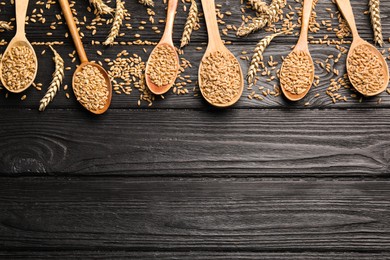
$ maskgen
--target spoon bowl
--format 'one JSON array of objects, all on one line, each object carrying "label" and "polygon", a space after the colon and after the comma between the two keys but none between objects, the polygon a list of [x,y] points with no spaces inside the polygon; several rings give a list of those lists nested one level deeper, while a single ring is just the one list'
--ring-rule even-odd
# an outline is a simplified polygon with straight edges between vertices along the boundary
[{"label": "spoon bowl", "polygon": [[[169,91],[169,90],[173,85],[174,84],[178,74],[179,68],[179,58],[177,53],[175,49],[172,44],[170,44],[164,41],[165,42],[160,42],[153,50],[147,62],[145,70],[145,77],[146,83],[149,89],[152,93],[156,95],[160,95],[164,94]],[[153,82],[149,75],[150,67],[151,60],[154,53],[157,49],[158,48],[162,46],[165,46],[172,49],[174,54],[174,57],[173,57],[176,61],[177,67],[176,65],[175,71],[175,75],[176,75],[168,84],[161,86],[159,86]]]},{"label": "spoon bowl", "polygon": [[[112,88],[111,81],[106,70],[98,64],[94,62],[85,62],[78,66],[73,75],[72,82],[72,86],[76,85],[75,84],[75,79],[77,74],[82,71],[85,66],[92,66],[98,69],[101,74],[104,78],[107,86],[109,90],[107,100],[104,107],[102,109],[96,110],[92,110],[88,109],[85,105],[82,104],[84,108],[88,110],[92,113],[98,115],[105,113],[108,109],[111,103],[112,97]],[[74,95],[75,93],[76,98],[80,98],[74,90],[74,87],[73,90]]]},{"label": "spoon bowl", "polygon": [[382,74],[384,77],[384,82],[383,86],[376,91],[368,93],[364,93],[350,80],[351,83],[358,92],[365,96],[370,97],[378,95],[386,90],[388,86],[389,78],[389,69],[387,64],[381,52],[371,44],[359,37],[355,37],[353,41],[347,56],[347,71],[349,76],[352,75],[352,74],[349,61],[350,58],[353,54],[356,48],[360,47],[361,46],[367,46],[371,53],[377,57],[378,57],[379,61],[382,65]]},{"label": "spoon bowl", "polygon": [[[169,91],[175,82],[178,74],[179,68],[179,58],[174,46],[172,38],[174,20],[178,4],[178,0],[169,0],[168,4],[167,15],[167,19],[165,28],[164,33],[160,41],[151,53],[148,60],[146,64],[145,73],[145,78],[146,84],[151,92],[156,95],[160,95],[164,94]],[[149,74],[151,68],[150,64],[152,60],[153,55],[160,47],[167,47],[173,50],[174,55],[173,59],[175,59],[176,66],[174,73],[175,75],[171,81],[167,84],[160,86],[154,83],[150,77]]]},{"label": "spoon bowl", "polygon": [[[215,0],[202,0],[202,5],[207,28],[208,36],[208,45],[205,53],[202,59],[199,67],[198,76],[200,90],[204,99],[210,104],[216,107],[223,108],[231,106],[238,102],[242,95],[244,87],[244,79],[241,66],[237,59],[224,44],[221,38],[216,17]],[[230,56],[236,65],[239,75],[238,91],[235,95],[231,100],[227,102],[219,103],[209,99],[207,95],[203,89],[204,83],[201,76],[202,68],[207,61],[208,57],[212,54],[218,52],[224,55]]]},{"label": "spoon bowl", "polygon": [[364,40],[360,37],[357,29],[350,0],[335,0],[340,10],[350,27],[352,32],[353,40],[347,58],[347,67],[348,77],[351,79],[352,72],[351,71],[351,66],[349,63],[350,58],[354,53],[355,49],[363,45],[367,47],[372,55],[377,57],[380,64],[381,62],[381,72],[383,76],[383,85],[376,91],[368,93],[363,92],[354,84],[352,80],[350,80],[351,83],[358,92],[365,96],[375,96],[381,93],[387,89],[389,81],[389,69],[387,63],[382,55],[380,51],[371,44]]},{"label": "spoon bowl", "polygon": [[72,80],[73,91],[78,100],[80,100],[84,97],[77,96],[74,86],[75,86],[75,78],[77,74],[82,71],[84,67],[89,65],[97,68],[101,75],[104,77],[108,91],[108,95],[103,108],[102,109],[94,110],[87,107],[80,101],[81,105],[89,111],[94,114],[101,114],[105,113],[108,109],[111,103],[112,97],[112,86],[107,72],[104,68],[97,64],[93,62],[89,62],[84,48],[76,25],[71,10],[68,0],[59,0],[63,14],[64,14],[69,30],[74,42],[81,63],[74,73]]},{"label": "spoon bowl", "polygon": [[[232,56],[233,58],[237,60],[238,68],[239,68],[240,84],[238,93],[237,93],[231,101],[221,104],[223,103],[217,103],[212,100],[209,99],[204,91],[202,87],[200,87],[200,90],[204,99],[210,104],[216,107],[223,108],[229,107],[233,105],[238,102],[242,95],[244,88],[244,79],[242,69],[238,61],[235,57],[225,45],[224,45],[221,40],[221,45],[217,46],[219,47],[213,45],[213,44],[209,45],[201,61],[198,72],[199,86],[203,86],[202,78],[201,75],[202,67],[208,56],[213,53],[218,51],[225,54]],[[206,0],[209,1],[211,0]]]},{"label": "spoon bowl", "polygon": [[[309,21],[313,5],[313,0],[304,0],[303,6],[302,19],[302,23],[300,35],[299,39],[296,45],[293,50],[289,55],[293,55],[291,54],[296,53],[302,52],[309,58],[309,62],[308,67],[312,67],[312,71],[309,77],[309,83],[307,88],[303,92],[298,94],[288,91],[281,81],[281,88],[284,95],[288,100],[293,101],[298,101],[304,98],[309,92],[314,81],[315,70],[314,63],[309,50],[308,45],[308,35]],[[282,72],[286,65],[284,61],[281,68]]]},{"label": "spoon bowl", "polygon": [[[38,69],[38,62],[37,58],[36,53],[33,47],[26,37],[25,32],[25,22],[26,16],[29,0],[16,0],[15,2],[16,24],[17,30],[15,35],[8,45],[1,59],[0,66],[0,79],[3,85],[9,92],[16,93],[20,93],[24,91],[30,87],[34,81],[36,77]],[[10,87],[9,83],[3,77],[3,63],[4,57],[6,57],[11,50],[17,47],[27,47],[31,51],[32,57],[30,57],[34,62],[35,66],[35,70],[32,79],[23,87],[16,90]]]}]

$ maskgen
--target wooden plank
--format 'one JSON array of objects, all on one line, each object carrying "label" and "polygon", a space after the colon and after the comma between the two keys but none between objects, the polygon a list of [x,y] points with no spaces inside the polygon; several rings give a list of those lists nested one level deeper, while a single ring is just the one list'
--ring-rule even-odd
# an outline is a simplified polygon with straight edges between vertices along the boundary
[{"label": "wooden plank", "polygon": [[390,212],[388,181],[340,181],[287,179],[283,180],[265,180],[176,179],[98,178],[0,178],[0,246],[2,251],[11,250],[15,252],[31,250],[65,251],[70,250],[129,251],[178,253],[204,251],[208,254],[231,253],[296,253],[312,254],[318,252],[333,252],[340,255],[344,253],[354,255],[361,253],[388,254],[390,238],[389,216]]},{"label": "wooden plank", "polygon": [[387,110],[245,110],[214,111],[180,110],[114,110],[103,116],[97,118],[81,110],[59,110],[49,111],[43,115],[31,110],[2,109],[0,115],[0,165],[1,173],[7,175],[21,174],[64,175],[120,175],[197,176],[201,175],[214,176],[343,176],[347,177],[388,175],[389,165],[388,157],[390,133],[390,118]]},{"label": "wooden plank", "polygon": [[[335,105],[325,93],[331,78],[335,78],[334,74],[328,73],[318,65],[316,67],[317,73],[321,78],[320,86],[312,90],[307,98],[297,103],[287,102],[282,96],[276,97],[268,96],[262,101],[250,100],[246,97],[254,90],[248,90],[246,86],[242,100],[234,107],[239,108],[305,108],[306,103],[310,104],[309,108],[347,108],[390,107],[390,96],[385,93],[378,97],[363,100],[360,104],[360,97],[354,98],[349,97],[354,91],[344,89],[340,90],[340,95],[348,97],[348,102],[341,102]],[[193,68],[186,71],[192,81],[187,87],[190,93],[184,96],[177,96],[172,93],[165,95],[165,99],[158,98],[153,104],[154,108],[186,108],[207,109],[211,107],[199,96],[194,96],[193,88],[197,88],[197,77],[198,65],[205,49],[200,51],[195,48],[206,42],[206,33],[203,19],[201,19],[201,29],[193,34],[193,43],[185,49],[184,57],[193,64]],[[67,29],[65,25],[58,25],[58,29],[50,36],[44,35],[49,31],[54,31],[49,29],[50,23],[56,21],[55,14],[60,14],[59,5],[53,5],[50,10],[44,10],[44,16],[47,20],[46,24],[32,23],[28,25],[28,36],[33,41],[64,41],[65,45],[57,48],[60,53],[65,60],[66,66],[71,66],[72,70],[66,71],[65,84],[71,86],[71,78],[77,62],[72,63],[69,55],[74,50],[71,40],[64,37]],[[86,49],[91,59],[101,61],[105,58],[113,58],[123,49],[139,54],[145,62],[153,46],[115,46],[108,48],[90,45],[92,40],[103,40],[109,29],[108,24],[92,37],[91,32],[82,27],[82,30],[85,34]],[[45,91],[38,92],[33,88],[20,95],[10,95],[6,100],[4,91],[0,91],[0,107],[25,108],[38,109],[39,102]],[[54,69],[51,52],[47,47],[35,46],[36,50],[40,59],[40,70],[36,81],[43,84],[44,91],[51,81],[50,75]],[[250,55],[254,48],[257,40],[268,34],[262,31],[246,38],[236,38],[232,31],[229,36],[224,38],[233,42],[229,47],[238,58],[245,49]],[[297,37],[290,37],[277,38],[265,53],[266,60],[272,55],[280,64],[282,56],[287,56]],[[359,27],[364,38],[368,39],[373,38],[368,17],[360,14],[367,8],[365,1],[357,1],[354,3]],[[117,109],[138,108],[139,92],[134,89],[131,96],[121,95],[114,95],[112,108]],[[134,28],[138,28],[141,21],[147,19],[145,8],[133,0],[126,2],[127,6],[132,14],[131,22]],[[82,109],[75,99],[70,88],[68,92],[71,98],[67,99],[63,90],[57,97],[54,102],[49,108],[57,109],[70,108]],[[135,41],[134,33],[138,32],[142,35],[141,39],[156,42],[159,36],[150,29],[152,25],[147,24],[144,31],[134,31],[123,30],[127,34],[118,40],[123,41]],[[314,59],[324,62],[329,54],[337,56],[338,52],[334,46],[327,46],[311,45],[311,49]],[[226,20],[236,25],[240,25],[240,18],[239,3],[227,5],[226,1],[219,1],[223,6],[223,11],[229,10],[234,14]],[[328,19],[329,15],[325,8],[337,9],[333,4],[320,2],[317,9],[319,20]],[[179,11],[175,33],[175,43],[178,44],[185,18],[185,12]],[[81,21],[84,14],[88,17],[87,21],[91,21],[93,15],[86,12],[86,1],[77,1],[76,8],[78,12],[78,17]],[[263,93],[257,88],[261,86],[273,90],[273,85],[278,83],[277,79],[267,83],[267,78],[262,77],[254,89],[259,94]],[[1,9],[5,21],[13,17],[13,6],[4,4]],[[163,19],[165,11],[161,3],[157,0],[156,15],[156,20]],[[345,71],[345,55],[335,67],[342,75]],[[390,11],[390,1],[383,1],[382,6],[382,13],[385,19],[387,10]],[[324,28],[318,33],[313,36],[317,39],[322,38],[328,33]],[[249,61],[240,60],[244,73],[248,70]],[[7,40],[11,39],[14,32],[6,32],[1,35]],[[38,5],[31,5],[29,13],[31,14],[34,9],[43,7]],[[383,20],[384,28],[390,27],[388,19]],[[96,54],[97,49],[103,51],[103,57]],[[21,102],[21,96],[27,94],[27,99]],[[330,39],[337,38],[334,33],[330,33]],[[141,107],[146,108],[149,103],[143,102]],[[156,26],[162,29],[163,25],[156,22]],[[46,55],[39,55],[45,49]],[[317,93],[322,95],[315,99]],[[390,36],[385,33],[385,39]],[[142,50],[146,47],[147,53]],[[382,103],[377,104],[380,98]],[[5,50],[4,45],[0,50]]]},{"label": "wooden plank", "polygon": [[349,252],[336,253],[332,252],[302,252],[298,253],[290,252],[208,252],[193,251],[189,252],[161,252],[117,251],[108,250],[108,251],[99,250],[93,251],[79,251],[75,250],[55,251],[28,251],[12,251],[4,252],[0,251],[0,257],[3,259],[51,259],[91,259],[135,259],[186,260],[208,260],[212,259],[221,260],[234,260],[271,259],[275,260],[286,259],[308,259],[331,260],[355,260],[353,259],[365,260],[384,259],[389,258],[389,253],[371,253]]}]

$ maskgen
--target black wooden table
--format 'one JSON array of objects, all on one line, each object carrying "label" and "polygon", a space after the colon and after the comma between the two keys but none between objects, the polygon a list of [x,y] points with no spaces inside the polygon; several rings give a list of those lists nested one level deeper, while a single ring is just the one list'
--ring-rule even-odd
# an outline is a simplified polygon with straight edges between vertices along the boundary
[{"label": "black wooden table", "polygon": [[[0,258],[36,257],[68,258],[187,259],[360,259],[388,258],[390,254],[390,184],[388,179],[390,154],[390,96],[386,93],[374,98],[351,97],[352,90],[341,88],[339,93],[348,97],[347,102],[334,103],[325,93],[331,78],[338,78],[316,64],[316,70],[322,81],[304,101],[289,103],[282,97],[267,96],[261,101],[246,98],[252,92],[246,88],[242,99],[232,109],[220,110],[211,107],[192,91],[196,84],[198,66],[207,40],[204,21],[201,17],[199,30],[193,33],[192,41],[183,55],[194,66],[186,71],[192,77],[188,95],[166,94],[164,100],[158,97],[150,108],[145,101],[138,105],[139,94],[135,88],[131,95],[114,95],[111,108],[104,116],[94,116],[85,111],[76,101],[70,89],[62,90],[44,113],[38,112],[39,101],[50,82],[54,67],[49,47],[35,44],[40,68],[36,82],[42,84],[42,92],[32,88],[19,96],[0,91]],[[40,2],[32,1],[28,14],[43,12],[46,24],[30,22],[27,26],[27,37],[34,42],[64,41],[55,47],[71,69],[66,71],[65,84],[69,85],[76,64],[69,55],[74,49],[71,40],[65,37],[66,25],[60,23],[55,31],[48,28],[61,11],[56,3],[48,11]],[[87,53],[95,61],[114,57],[122,50],[138,54],[145,61],[154,46],[118,45],[108,48],[90,43],[94,40],[103,42],[110,29],[108,25],[100,28],[94,36],[82,26]],[[148,21],[147,9],[134,0],[126,0],[134,30],[122,29],[126,34],[117,41],[135,41],[134,34],[139,33],[142,40],[157,42],[161,34],[155,34],[149,21],[142,32],[137,30],[142,21]],[[263,30],[240,40],[232,31],[222,38],[233,43],[228,46],[238,58],[245,49],[250,54],[259,39],[269,34]],[[368,1],[352,1],[362,38],[373,41],[369,15],[364,15]],[[266,51],[265,58],[272,56],[279,62],[297,40],[297,36],[285,36],[276,39]],[[228,23],[239,26],[241,21],[240,1],[217,0],[222,12],[231,11],[232,15],[223,19]],[[325,61],[328,55],[340,53],[333,45],[313,45],[309,46],[315,60]],[[386,41],[385,56],[388,51],[390,1],[382,1],[382,22]],[[316,9],[318,21],[330,19],[328,7],[335,13],[337,7],[329,1],[320,1]],[[178,47],[186,15],[180,2],[173,41]],[[95,16],[87,11],[87,1],[81,0],[75,6],[80,21],[86,15],[86,26]],[[0,8],[1,20],[10,20],[14,15],[13,5],[6,1]],[[164,4],[157,0],[155,26],[162,30],[164,24],[157,21],[165,17]],[[323,27],[311,37],[322,40],[327,33],[330,39],[337,39],[336,35]],[[345,71],[345,54],[336,66],[342,76]],[[270,89],[278,81],[268,82],[263,77],[258,84]],[[1,39],[9,42],[14,32],[1,32]],[[246,73],[249,61],[239,59]],[[294,1],[287,0],[294,7],[300,6]],[[337,28],[337,18],[332,21]]]}]

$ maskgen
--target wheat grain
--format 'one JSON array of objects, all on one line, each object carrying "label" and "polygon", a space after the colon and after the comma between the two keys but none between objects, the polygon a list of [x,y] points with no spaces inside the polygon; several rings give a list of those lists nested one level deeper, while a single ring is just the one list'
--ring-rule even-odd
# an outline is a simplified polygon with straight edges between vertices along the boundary
[{"label": "wheat grain", "polygon": [[103,75],[96,66],[91,65],[87,64],[89,65],[84,66],[81,70],[75,74],[74,80],[73,89],[78,101],[86,108],[90,111],[96,112],[104,108],[107,102],[109,96],[109,92],[107,84],[105,79]]},{"label": "wheat grain", "polygon": [[267,13],[262,15],[258,17],[253,18],[251,22],[242,25],[238,28],[237,32],[237,36],[238,36],[242,37],[254,32],[263,28],[267,25],[271,25],[279,20],[281,12],[283,12],[282,8],[284,8],[286,4],[286,0],[273,0],[271,4],[269,6]]},{"label": "wheat grain", "polygon": [[145,5],[145,6],[154,7],[154,1],[152,0],[138,0],[139,3]]},{"label": "wheat grain", "polygon": [[44,111],[49,104],[49,103],[53,101],[53,100],[60,88],[63,81],[64,75],[64,61],[62,58],[55,49],[51,46],[50,47],[54,55],[53,59],[55,63],[55,70],[53,74],[53,78],[49,87],[44,97],[40,100],[40,104],[39,111]]},{"label": "wheat grain", "polygon": [[240,66],[236,58],[230,53],[217,51],[211,53],[201,61],[199,76],[200,74],[199,85],[203,95],[211,104],[223,105],[228,103],[235,99],[240,94],[241,84],[241,75]]},{"label": "wheat grain", "polygon": [[282,88],[292,94],[299,95],[305,92],[309,87],[310,89],[313,79],[314,65],[312,64],[309,56],[306,52],[300,51],[293,51],[285,58],[282,67],[280,71],[280,83]]},{"label": "wheat grain", "polygon": [[114,20],[112,25],[111,30],[106,40],[103,44],[106,45],[111,45],[113,44],[115,39],[119,34],[120,28],[123,22],[123,20],[125,17],[125,16],[129,15],[128,12],[125,7],[124,2],[125,1],[120,0],[116,0],[116,8]]},{"label": "wheat grain", "polygon": [[103,15],[108,14],[112,14],[114,11],[114,9],[110,7],[101,0],[89,0],[89,3],[94,7],[95,11],[96,14],[100,14]]},{"label": "wheat grain", "polygon": [[258,14],[259,15],[263,14],[268,13],[268,9],[269,9],[268,5],[262,0],[248,0],[248,2],[252,9],[256,11]]},{"label": "wheat grain", "polygon": [[177,76],[178,70],[179,65],[177,59],[177,55],[174,48],[167,44],[158,45],[153,51],[148,62],[148,67],[147,74],[152,82],[159,87],[165,86],[174,82]]},{"label": "wheat grain", "polygon": [[193,30],[197,25],[199,21],[198,14],[198,8],[195,0],[191,0],[191,6],[189,11],[184,29],[181,40],[181,48],[189,44],[191,36]]},{"label": "wheat grain", "polygon": [[354,49],[352,54],[348,58],[347,62],[348,68],[348,75],[353,86],[361,93],[365,95],[371,95],[377,93],[383,86],[385,82],[385,76],[383,73],[383,65],[379,57],[372,52],[369,46],[365,45],[360,45]]},{"label": "wheat grain", "polygon": [[32,83],[37,69],[35,57],[33,50],[26,46],[15,46],[10,49],[4,56],[2,60],[2,72],[1,70],[3,80],[10,90],[19,91],[27,87],[27,85]]},{"label": "wheat grain", "polygon": [[4,29],[9,31],[13,29],[13,27],[10,22],[2,21],[0,21],[0,29]]},{"label": "wheat grain", "polygon": [[265,50],[269,45],[271,42],[275,37],[285,33],[287,32],[283,31],[281,32],[276,33],[267,36],[258,42],[254,51],[254,55],[252,57],[247,76],[248,82],[249,83],[253,83],[258,70],[260,65],[263,60],[263,54]]},{"label": "wheat grain", "polygon": [[382,29],[380,13],[380,0],[370,0],[369,3],[369,9],[371,18],[371,22],[373,27],[374,35],[374,41],[381,46],[383,46],[384,43],[382,33]]}]

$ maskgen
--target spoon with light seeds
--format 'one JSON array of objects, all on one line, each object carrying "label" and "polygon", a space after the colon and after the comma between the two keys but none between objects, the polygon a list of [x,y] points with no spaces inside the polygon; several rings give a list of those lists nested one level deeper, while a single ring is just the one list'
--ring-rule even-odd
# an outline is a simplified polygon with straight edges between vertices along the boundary
[{"label": "spoon with light seeds", "polygon": [[284,59],[280,72],[280,82],[282,91],[287,99],[294,101],[298,101],[305,97],[309,91],[314,81],[314,70],[315,72],[314,64],[309,51],[308,44],[308,36],[309,22],[313,5],[313,0],[304,0],[303,5],[302,20],[300,36],[296,45],[291,53]]},{"label": "spoon with light seeds", "polygon": [[[9,44],[2,57],[0,65],[0,77],[3,85],[9,92],[18,93],[22,92],[32,85],[37,73],[38,67],[38,63],[36,54],[31,44],[26,38],[25,29],[26,14],[28,8],[29,0],[15,0],[16,25],[17,29],[16,34]],[[12,60],[16,63],[20,63],[16,67]]]},{"label": "spoon with light seeds", "polygon": [[202,5],[208,33],[208,46],[200,64],[198,75],[200,89],[203,96],[207,102],[216,107],[228,107],[234,105],[240,98],[243,92],[244,84],[244,80],[241,67],[238,61],[232,53],[227,49],[222,40],[220,34],[216,17],[215,2],[214,0],[202,0]]},{"label": "spoon with light seeds", "polygon": [[[73,17],[68,0],[59,0],[67,24],[75,45],[81,63],[74,73],[72,81],[73,90],[76,97],[83,107],[95,114],[102,114],[106,112],[110,106],[112,95],[112,86],[108,75],[104,68],[93,62],[89,62]],[[83,85],[88,84],[89,79],[84,78],[85,74],[93,75],[96,78],[91,78],[90,80],[99,84],[100,88],[98,89],[87,89],[83,88]],[[95,98],[93,101],[91,97]],[[96,105],[95,102],[99,102]]]},{"label": "spoon with light seeds", "polygon": [[161,95],[167,92],[173,85],[177,77],[179,69],[179,58],[174,46],[172,37],[174,21],[177,7],[178,5],[178,0],[169,0],[168,5],[166,23],[164,33],[160,41],[153,50],[148,59],[145,71],[145,78],[147,86],[152,93],[157,95]]},{"label": "spoon with light seeds", "polygon": [[[339,8],[351,29],[353,37],[353,41],[350,48],[347,59],[347,71],[351,83],[357,91],[366,96],[374,96],[379,94],[386,90],[389,80],[389,69],[387,64],[381,53],[373,46],[359,36],[356,25],[351,4],[349,0],[335,0]],[[369,61],[359,65],[360,61],[355,59],[355,54],[368,60]]]}]

